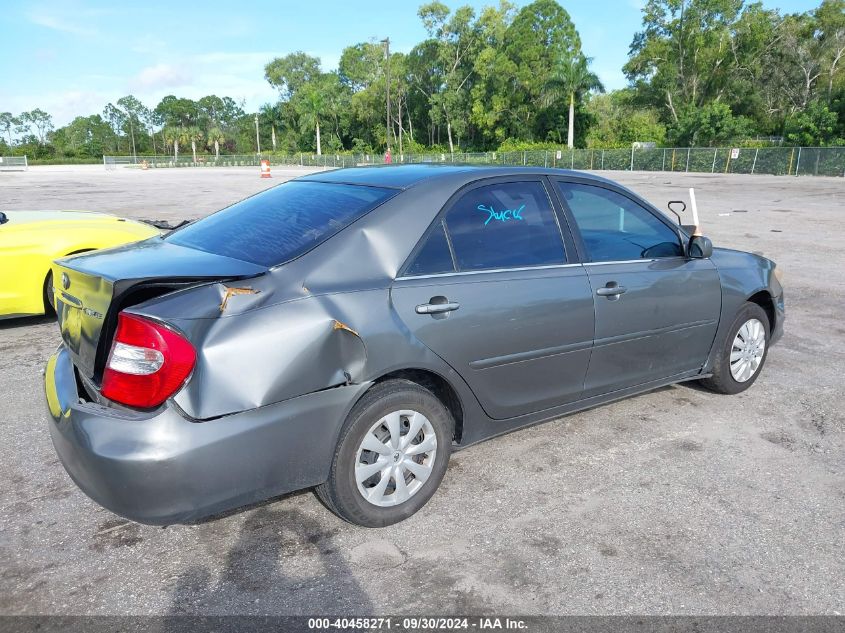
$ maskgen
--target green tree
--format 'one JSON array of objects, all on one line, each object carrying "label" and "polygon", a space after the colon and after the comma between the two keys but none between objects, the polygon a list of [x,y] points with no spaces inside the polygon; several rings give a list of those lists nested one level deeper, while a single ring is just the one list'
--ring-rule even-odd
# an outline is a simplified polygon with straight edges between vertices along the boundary
[{"label": "green tree", "polygon": [[261,119],[265,122],[270,125],[271,137],[271,143],[273,152],[277,152],[277,129],[281,128],[284,124],[283,113],[284,109],[280,103],[275,104],[264,104],[260,109]]},{"label": "green tree", "polygon": [[8,146],[12,147],[12,138],[11,133],[16,124],[16,118],[9,112],[2,112],[0,115],[0,128],[8,137]]},{"label": "green tree", "polygon": [[300,90],[296,104],[297,109],[300,115],[299,119],[302,129],[315,130],[316,138],[316,152],[318,156],[322,154],[320,119],[324,111],[326,102],[326,95],[314,81],[314,84],[309,83]]},{"label": "green tree", "polygon": [[634,142],[653,142],[661,146],[666,140],[666,127],[660,120],[659,112],[654,108],[645,108],[632,103],[632,94],[630,90],[621,90],[605,94],[591,95],[587,105],[587,111],[593,122],[586,139],[586,147],[599,148],[631,147]]},{"label": "green tree", "polygon": [[480,49],[473,64],[476,75],[471,91],[470,119],[479,132],[479,142],[484,146],[496,146],[501,144],[512,131],[513,84],[517,71],[517,65],[506,52],[508,41],[508,30],[516,11],[512,4],[502,1],[498,7],[486,7],[482,10],[477,22],[480,42]]},{"label": "green tree", "polygon": [[823,73],[827,76],[827,99],[831,100],[833,96],[835,83],[839,80],[845,80],[845,74],[843,70],[843,61],[845,57],[845,0],[823,0],[820,6],[814,11],[813,15],[817,30],[815,34],[821,45]]},{"label": "green tree", "polygon": [[713,146],[738,139],[746,138],[754,132],[754,122],[743,116],[735,116],[727,104],[719,102],[712,102],[699,108],[687,108],[681,112],[678,121],[671,126],[668,133],[677,146]]},{"label": "green tree", "polygon": [[[468,120],[462,113],[468,112],[471,82],[474,73],[473,60],[479,44],[474,23],[475,14],[471,7],[464,6],[451,13],[449,8],[438,0],[420,7],[418,14],[431,39],[424,50],[428,53],[429,72],[439,84],[437,89],[428,94],[432,119],[445,122],[449,151],[455,152],[455,137],[460,138],[466,130]],[[416,88],[421,90],[419,80]]]},{"label": "green tree", "polygon": [[191,144],[193,158],[193,162],[197,164],[197,143],[202,141],[204,137],[203,131],[197,126],[190,126],[184,130],[185,137]]},{"label": "green tree", "polygon": [[135,139],[135,130],[144,128],[142,121],[146,119],[149,111],[137,98],[132,95],[127,95],[117,100],[117,107],[124,113],[125,123],[129,125],[132,150],[133,156],[137,155]]},{"label": "green tree", "polygon": [[831,112],[825,104],[815,101],[808,106],[803,112],[798,113],[787,119],[784,134],[786,141],[790,144],[805,146],[816,146],[829,144],[835,137],[838,116],[836,112]]},{"label": "green tree", "polygon": [[549,106],[562,97],[568,102],[568,120],[567,145],[571,150],[574,146],[575,112],[576,99],[580,100],[584,94],[592,90],[603,92],[604,88],[597,76],[589,70],[590,59],[580,54],[561,60],[544,86],[541,94],[544,105]]},{"label": "green tree", "polygon": [[207,147],[213,147],[215,152],[215,158],[219,161],[219,147],[221,143],[225,143],[226,139],[224,133],[220,128],[215,126],[209,129],[207,133]]},{"label": "green tree", "polygon": [[[513,123],[507,136],[532,140],[545,140],[548,134],[559,126],[557,112],[543,110],[545,87],[557,70],[568,65],[570,61],[581,55],[581,44],[579,35],[567,12],[553,0],[536,0],[519,11],[505,34],[507,44],[505,50],[513,65],[513,78],[508,92],[510,96],[509,115]],[[565,112],[564,104],[558,111]]]},{"label": "green tree", "polygon": [[700,106],[711,101],[724,99],[731,85],[736,69],[743,61],[737,57],[736,27],[741,17],[743,0],[648,0],[643,10],[643,30],[635,35],[631,48],[631,57],[624,67],[625,73],[651,103],[662,103],[675,123],[679,122],[682,111]]},{"label": "green tree", "polygon": [[276,58],[265,66],[265,77],[269,83],[279,91],[282,100],[286,101],[291,99],[298,91],[320,75],[320,59],[299,51],[280,58]]},{"label": "green tree", "polygon": [[188,136],[184,128],[176,126],[169,126],[164,128],[163,133],[166,143],[172,144],[174,160],[178,160],[179,150],[180,145],[189,141]]},{"label": "green tree", "polygon": [[98,114],[85,117],[76,117],[71,123],[57,131],[53,138],[57,151],[64,155],[86,157],[99,157],[106,153],[107,149],[114,139],[114,132],[110,125]]},{"label": "green tree", "polygon": [[19,121],[30,129],[34,127],[36,132],[37,141],[39,145],[44,145],[47,139],[47,135],[54,127],[51,115],[38,108],[36,108],[31,111],[21,113],[18,118]]},{"label": "green tree", "polygon": [[108,103],[103,111],[103,119],[108,122],[114,134],[114,143],[113,152],[120,153],[121,149],[120,144],[121,132],[127,119],[126,114],[112,103]]},{"label": "green tree", "polygon": [[184,98],[178,98],[173,95],[168,95],[163,98],[155,108],[155,112],[161,117],[165,125],[170,126],[175,126],[186,127],[199,124],[200,116],[200,111],[197,103],[192,100]]}]

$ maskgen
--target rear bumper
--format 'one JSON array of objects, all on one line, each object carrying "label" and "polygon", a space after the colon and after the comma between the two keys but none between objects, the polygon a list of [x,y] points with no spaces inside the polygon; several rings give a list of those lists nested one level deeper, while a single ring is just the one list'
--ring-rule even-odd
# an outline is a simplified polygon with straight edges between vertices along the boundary
[{"label": "rear bumper", "polygon": [[189,421],[169,402],[152,413],[134,413],[80,401],[73,367],[68,351],[62,346],[48,361],[45,378],[50,433],[61,462],[75,483],[93,500],[117,514],[142,523],[163,525],[192,520],[324,482],[327,478],[339,430],[351,406],[369,385],[340,386],[256,409],[203,422]]}]

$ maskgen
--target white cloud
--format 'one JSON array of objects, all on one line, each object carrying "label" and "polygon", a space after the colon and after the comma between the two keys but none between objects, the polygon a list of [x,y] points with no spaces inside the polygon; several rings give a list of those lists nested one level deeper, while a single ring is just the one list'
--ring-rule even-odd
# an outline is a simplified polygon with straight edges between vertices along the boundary
[{"label": "white cloud", "polygon": [[166,63],[161,63],[142,69],[130,82],[130,86],[133,90],[144,92],[154,90],[160,88],[170,88],[182,86],[190,84],[191,80],[190,74],[184,67]]},{"label": "white cloud", "polygon": [[[52,115],[56,127],[66,125],[75,117],[101,113],[108,102],[114,103],[123,96],[131,93],[152,109],[165,96],[171,94],[196,100],[207,95],[230,96],[248,112],[256,112],[261,105],[278,100],[278,93],[264,78],[264,66],[274,58],[286,54],[278,51],[229,52],[212,51],[181,56],[154,45],[158,54],[152,54],[147,65],[141,67],[134,73],[119,74],[93,71],[75,76],[66,90],[13,92],[0,86],[0,100],[4,105],[4,110],[18,112],[40,107]],[[337,55],[315,52],[309,53],[321,56],[324,71],[337,67]]]},{"label": "white cloud", "polygon": [[0,99],[4,104],[4,109],[17,113],[31,110],[37,107],[49,113],[53,118],[53,123],[57,128],[65,125],[78,116],[88,116],[94,114],[101,114],[104,107],[109,101],[113,101],[116,97],[108,93],[76,90],[41,92],[34,94],[0,94]]},{"label": "white cloud", "polygon": [[63,16],[59,16],[51,11],[39,9],[29,13],[27,17],[32,23],[45,28],[82,37],[91,37],[97,34],[97,30],[89,26],[83,26],[68,20]]}]

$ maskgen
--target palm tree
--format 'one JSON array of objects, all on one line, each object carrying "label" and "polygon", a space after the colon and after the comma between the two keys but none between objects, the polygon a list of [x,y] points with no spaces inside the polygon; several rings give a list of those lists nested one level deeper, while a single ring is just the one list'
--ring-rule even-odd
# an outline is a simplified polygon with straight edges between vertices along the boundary
[{"label": "palm tree", "polygon": [[324,106],[325,99],[323,94],[318,87],[309,85],[302,90],[303,97],[301,103],[300,125],[305,129],[309,129],[314,128],[316,132],[316,139],[317,155],[321,155],[321,142],[320,119]]},{"label": "palm tree", "polygon": [[554,71],[552,76],[543,88],[541,98],[543,105],[547,107],[562,97],[566,97],[569,103],[568,134],[567,145],[571,150],[574,146],[574,120],[575,102],[586,92],[593,90],[604,92],[604,88],[599,79],[588,67],[592,60],[579,52],[571,59],[561,62]]},{"label": "palm tree", "polygon": [[277,137],[276,130],[283,125],[282,108],[281,104],[268,104],[270,103],[262,105],[260,109],[261,119],[264,121],[269,121],[271,126],[271,141],[273,152],[275,152],[277,148]]},{"label": "palm tree", "polygon": [[183,133],[181,129],[176,127],[165,127],[162,132],[166,143],[171,144],[172,142],[174,153],[174,161],[178,160],[179,144],[182,139]]},{"label": "palm tree", "polygon": [[224,143],[226,140],[222,131],[220,128],[215,126],[209,129],[207,133],[207,147],[213,146],[215,151],[215,159],[219,161],[219,147],[220,143]]},{"label": "palm tree", "polygon": [[195,126],[191,126],[184,131],[187,138],[191,144],[193,156],[193,162],[197,164],[197,154],[196,152],[197,142],[202,141],[204,135],[201,129]]}]

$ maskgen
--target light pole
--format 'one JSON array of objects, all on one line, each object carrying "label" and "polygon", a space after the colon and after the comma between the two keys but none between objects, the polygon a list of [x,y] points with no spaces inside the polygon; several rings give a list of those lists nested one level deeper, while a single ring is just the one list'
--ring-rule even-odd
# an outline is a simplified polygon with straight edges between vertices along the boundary
[{"label": "light pole", "polygon": [[391,131],[390,108],[390,42],[389,37],[380,41],[385,44],[386,66],[386,138],[387,152],[390,153],[390,137]]},{"label": "light pole", "polygon": [[254,122],[255,120],[256,139],[257,149],[257,153],[260,157],[260,147],[259,128],[259,124],[258,115],[256,112]]}]

